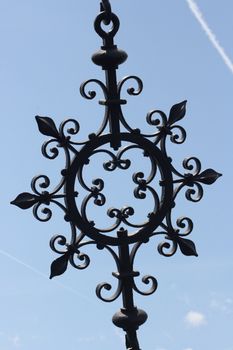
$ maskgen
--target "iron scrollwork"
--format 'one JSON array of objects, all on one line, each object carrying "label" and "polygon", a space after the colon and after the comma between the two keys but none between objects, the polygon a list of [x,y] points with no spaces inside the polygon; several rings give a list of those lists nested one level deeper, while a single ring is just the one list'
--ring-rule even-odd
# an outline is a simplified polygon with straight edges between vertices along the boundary
[{"label": "iron scrollwork", "polygon": [[[80,126],[76,119],[65,120],[58,128],[52,118],[36,116],[38,128],[43,135],[51,138],[42,145],[42,154],[51,161],[57,158],[62,149],[65,155],[65,165],[61,172],[61,180],[54,190],[50,190],[50,179],[45,175],[36,176],[31,183],[32,193],[23,192],[11,203],[23,209],[33,208],[34,217],[41,221],[49,221],[52,216],[51,205],[57,205],[62,211],[71,231],[70,239],[61,234],[57,234],[51,239],[50,248],[60,256],[51,265],[51,278],[63,274],[66,270],[69,263],[77,269],[86,269],[90,263],[90,257],[84,251],[87,246],[94,245],[99,249],[106,249],[116,261],[117,272],[112,274],[118,279],[118,287],[111,297],[104,296],[103,291],[111,292],[112,286],[108,283],[102,283],[97,286],[96,293],[101,300],[108,302],[115,301],[122,293],[124,308],[114,316],[113,322],[126,331],[126,346],[130,349],[139,349],[136,333],[137,328],[147,319],[145,312],[136,308],[133,303],[133,291],[143,295],[151,295],[157,288],[157,280],[151,276],[144,276],[141,281],[150,288],[146,291],[140,291],[134,279],[140,275],[133,268],[136,254],[141,245],[146,243],[155,236],[163,235],[166,239],[158,245],[158,252],[165,257],[174,255],[178,248],[185,255],[197,256],[196,246],[191,240],[186,238],[193,230],[192,220],[187,217],[182,217],[173,222],[172,213],[177,195],[185,188],[185,199],[197,203],[203,196],[203,184],[209,185],[215,182],[221,174],[211,169],[202,171],[200,161],[194,156],[183,161],[184,174],[175,168],[166,147],[168,141],[180,145],[186,140],[186,133],[183,127],[178,124],[184,117],[186,112],[186,101],[176,104],[172,107],[168,116],[162,110],[151,110],[146,117],[146,121],[153,129],[152,134],[143,134],[141,130],[132,128],[125,118],[121,107],[128,102],[121,95],[126,82],[134,81],[138,86],[128,88],[127,93],[132,96],[138,96],[144,87],[141,79],[136,76],[127,76],[117,83],[116,68],[127,59],[127,54],[114,44],[114,37],[119,28],[119,19],[111,10],[110,1],[102,1],[101,12],[95,20],[95,30],[103,40],[103,46],[91,59],[106,71],[106,84],[96,79],[89,79],[80,86],[81,95],[88,100],[96,98],[95,90],[87,91],[89,83],[96,83],[103,91],[104,99],[98,102],[105,107],[103,122],[98,131],[89,135],[86,141],[77,141]],[[109,207],[105,213],[113,222],[110,227],[101,228],[87,216],[90,203],[97,207],[104,207],[107,201],[104,178],[94,178],[91,185],[85,180],[84,172],[93,157],[103,155],[108,158],[103,164],[103,171],[112,173],[117,169],[124,171],[131,169],[132,161],[128,156],[131,150],[140,152],[150,164],[151,170],[147,177],[142,170],[132,174],[132,180],[135,186],[133,194],[136,200],[144,200],[150,196],[154,204],[145,221],[141,223],[131,222],[135,212],[133,206],[125,206],[121,208]],[[112,23],[112,28],[106,32],[103,25]],[[79,188],[86,193],[83,199],[80,195]]]}]

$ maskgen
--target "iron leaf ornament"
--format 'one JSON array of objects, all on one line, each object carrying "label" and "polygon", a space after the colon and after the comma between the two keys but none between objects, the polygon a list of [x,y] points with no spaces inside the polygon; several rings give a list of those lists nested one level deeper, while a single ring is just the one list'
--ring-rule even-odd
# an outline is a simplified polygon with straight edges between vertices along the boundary
[{"label": "iron leaf ornament", "polygon": [[59,138],[59,133],[54,122],[51,118],[47,117],[42,117],[36,116],[36,120],[38,125],[39,131],[44,135],[53,137],[58,138]]},{"label": "iron leaf ornament", "polygon": [[50,279],[56,276],[62,275],[66,270],[68,265],[69,257],[69,252],[67,252],[55,260],[53,262],[51,265],[51,270]]},{"label": "iron leaf ornament", "polygon": [[170,126],[175,123],[179,121],[184,118],[186,111],[186,105],[187,101],[186,100],[182,102],[177,104],[172,107],[169,114],[168,123]]},{"label": "iron leaf ornament", "polygon": [[[183,162],[183,171],[176,169],[167,151],[167,143],[182,144],[186,138],[186,132],[182,126],[178,124],[185,117],[187,100],[183,101],[172,106],[168,116],[163,111],[156,109],[147,113],[146,120],[153,130],[150,134],[145,134],[139,129],[132,128],[125,119],[122,107],[128,102],[121,97],[124,86],[131,82],[131,86],[125,90],[131,96],[137,96],[142,92],[143,86],[141,79],[136,76],[127,76],[118,82],[116,73],[118,66],[127,59],[127,54],[114,44],[114,38],[119,28],[119,19],[111,10],[111,4],[107,0],[101,2],[101,11],[94,23],[95,31],[103,40],[103,47],[91,57],[93,61],[105,71],[106,79],[105,83],[95,79],[89,79],[80,86],[81,96],[92,101],[97,95],[95,90],[86,90],[89,84],[97,84],[103,92],[103,99],[98,102],[105,108],[103,120],[97,132],[90,134],[87,140],[81,141],[78,137],[80,127],[77,119],[66,119],[58,127],[52,118],[36,116],[36,120],[40,133],[50,138],[42,145],[42,153],[47,159],[54,160],[63,152],[66,160],[62,170],[60,182],[50,191],[50,178],[46,175],[35,176],[31,183],[32,193],[24,192],[18,195],[12,203],[22,209],[32,208],[35,218],[43,222],[51,220],[53,205],[60,207],[71,233],[69,240],[63,233],[53,236],[50,242],[50,248],[60,256],[52,262],[50,278],[61,275],[66,271],[69,264],[79,270],[87,268],[90,263],[90,258],[84,251],[87,246],[95,246],[100,250],[105,249],[111,254],[116,263],[117,272],[112,273],[119,283],[116,290],[111,296],[105,296],[113,289],[110,283],[102,283],[97,286],[96,293],[101,300],[108,302],[115,301],[121,294],[123,299],[123,308],[113,316],[113,323],[126,332],[126,349],[140,350],[136,332],[139,326],[147,320],[147,314],[134,305],[133,292],[143,295],[151,295],[157,288],[157,280],[152,276],[147,275],[142,278],[142,283],[149,286],[149,291],[142,290],[137,286],[136,279],[140,274],[134,270],[134,262],[138,249],[154,237],[163,236],[165,240],[159,243],[157,252],[166,257],[173,256],[178,249],[184,256],[198,256],[194,242],[186,237],[193,231],[193,222],[189,217],[174,218],[173,212],[178,194],[183,193],[188,201],[199,202],[203,196],[203,185],[212,185],[221,175],[213,169],[202,170],[200,160],[195,157],[186,158]],[[107,160],[102,164],[103,172],[126,171],[130,172],[135,159],[128,159],[131,149],[143,156],[150,165],[150,173],[140,170],[131,174],[134,189],[133,193],[136,200],[144,202],[149,198],[153,200],[153,205],[143,223],[135,221],[135,209],[131,206],[124,206],[120,208],[108,207],[108,198],[105,191],[105,182],[103,178],[93,178],[92,183],[85,178],[85,172],[92,159],[100,155]],[[106,208],[106,217],[112,221],[112,226],[100,226],[89,215],[89,206]],[[105,30],[105,25],[111,23],[111,28]]]}]

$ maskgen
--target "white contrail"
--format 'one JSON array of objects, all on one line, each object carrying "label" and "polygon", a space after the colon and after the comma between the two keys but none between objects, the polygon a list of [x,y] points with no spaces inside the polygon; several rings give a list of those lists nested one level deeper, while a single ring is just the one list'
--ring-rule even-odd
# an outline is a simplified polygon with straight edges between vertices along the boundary
[{"label": "white contrail", "polygon": [[[33,267],[19,259],[12,255],[7,252],[0,249],[0,254],[1,254],[15,262],[25,267],[38,275],[39,275],[47,280],[49,279],[47,275]],[[61,283],[56,281],[53,281],[51,282],[73,293],[81,298],[82,298],[89,302],[89,303],[92,302],[90,299],[83,295],[79,293],[74,289]]]},{"label": "white contrail", "polygon": [[198,21],[211,42],[222,58],[227,67],[230,69],[231,73],[233,73],[233,63],[229,57],[226,53],[224,49],[220,44],[214,33],[212,31],[203,16],[203,15],[194,0],[186,0],[190,8],[190,9]]}]

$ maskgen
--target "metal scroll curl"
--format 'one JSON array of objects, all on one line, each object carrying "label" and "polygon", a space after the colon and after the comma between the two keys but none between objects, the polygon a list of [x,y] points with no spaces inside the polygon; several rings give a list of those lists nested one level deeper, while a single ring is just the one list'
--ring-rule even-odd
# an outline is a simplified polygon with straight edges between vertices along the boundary
[{"label": "metal scroll curl", "polygon": [[[141,280],[143,284],[148,285],[149,285],[149,289],[145,291],[146,290],[140,290],[135,281],[135,278],[133,281],[133,287],[134,291],[141,295],[146,296],[153,294],[157,289],[158,285],[157,279],[153,276],[149,275],[144,275]],[[130,254],[130,258],[131,268],[133,269],[135,258],[138,251],[142,244],[148,242],[138,242],[136,243],[135,243],[132,249]]]}]

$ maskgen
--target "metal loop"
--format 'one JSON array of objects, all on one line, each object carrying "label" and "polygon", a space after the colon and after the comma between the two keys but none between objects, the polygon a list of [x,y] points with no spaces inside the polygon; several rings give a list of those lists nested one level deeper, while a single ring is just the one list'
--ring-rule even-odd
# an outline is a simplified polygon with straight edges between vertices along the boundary
[{"label": "metal loop", "polygon": [[[111,17],[108,19],[106,16],[105,12],[101,12],[97,17],[94,23],[94,26],[95,30],[100,37],[106,40],[112,40],[117,32],[119,28],[119,24],[120,25],[118,17],[113,13],[111,13]],[[112,26],[110,30],[105,31],[101,26],[101,23],[103,23],[107,25],[110,24],[112,21]],[[109,23],[107,24],[106,23],[109,19]],[[112,44],[107,43],[110,45]]]},{"label": "metal loop", "polygon": [[106,19],[104,19],[104,23],[105,25],[109,25],[111,21],[111,17],[112,13],[111,9],[111,5],[109,1],[110,0],[102,0],[102,1],[100,5],[101,12],[105,12],[106,16]]}]

